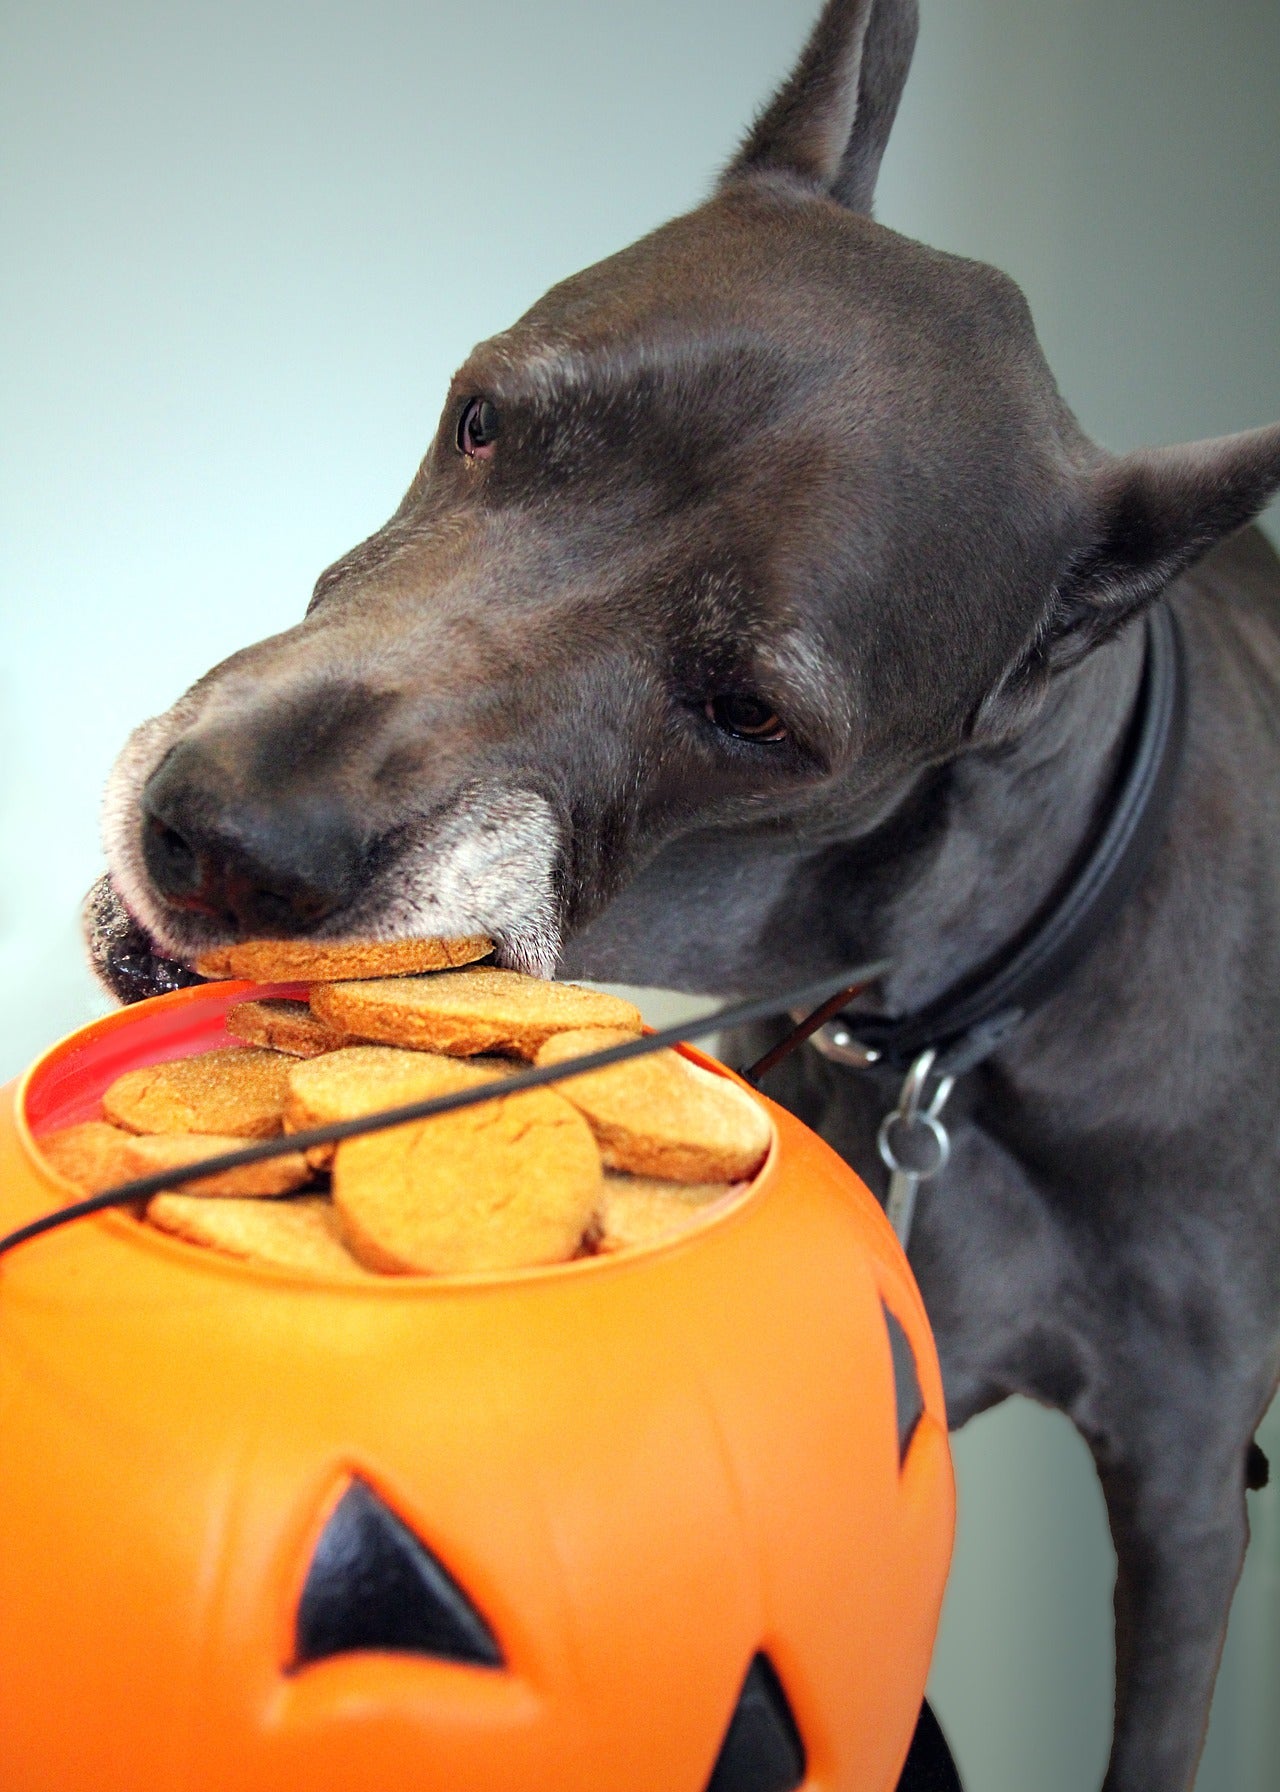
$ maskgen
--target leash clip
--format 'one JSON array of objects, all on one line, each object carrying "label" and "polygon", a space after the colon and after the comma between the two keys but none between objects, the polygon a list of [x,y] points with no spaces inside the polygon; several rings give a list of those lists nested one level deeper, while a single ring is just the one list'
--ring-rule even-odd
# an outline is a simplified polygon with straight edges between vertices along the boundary
[{"label": "leash clip", "polygon": [[935,1047],[921,1053],[911,1065],[902,1084],[897,1106],[884,1116],[877,1133],[878,1153],[891,1174],[885,1212],[904,1250],[908,1247],[919,1185],[941,1173],[951,1154],[951,1138],[940,1116],[957,1080],[952,1073],[940,1076],[930,1098],[927,1090],[938,1054]]},{"label": "leash clip", "polygon": [[[881,1054],[877,1049],[862,1044],[854,1035],[847,1021],[838,1015],[813,1032],[806,1042],[827,1060],[858,1069],[868,1069],[879,1061]],[[792,1010],[792,1018],[799,1020],[799,1014]]]}]

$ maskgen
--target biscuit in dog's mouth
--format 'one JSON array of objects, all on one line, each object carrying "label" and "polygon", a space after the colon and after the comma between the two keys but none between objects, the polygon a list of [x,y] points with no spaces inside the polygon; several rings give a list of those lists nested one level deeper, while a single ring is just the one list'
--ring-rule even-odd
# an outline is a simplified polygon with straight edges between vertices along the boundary
[{"label": "biscuit in dog's mouth", "polygon": [[181,988],[230,977],[263,982],[318,981],[411,974],[460,965],[491,957],[502,965],[507,955],[489,936],[476,934],[455,938],[400,938],[388,940],[253,939],[202,950],[189,962],[170,955],[126,904],[107,875],[95,884],[84,905],[84,930],[92,967],[109,992],[124,1006]]}]

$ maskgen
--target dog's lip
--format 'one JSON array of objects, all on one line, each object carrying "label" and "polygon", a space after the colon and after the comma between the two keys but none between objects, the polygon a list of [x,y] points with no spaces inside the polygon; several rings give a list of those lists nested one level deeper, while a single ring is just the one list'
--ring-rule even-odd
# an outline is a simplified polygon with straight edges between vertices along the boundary
[{"label": "dog's lip", "polygon": [[123,949],[122,956],[135,959],[150,958],[160,965],[174,966],[202,982],[206,980],[195,970],[195,960],[211,948],[203,943],[187,954],[177,953],[162,945],[155,932],[120,895],[116,888],[115,893],[127,925],[117,936]]}]

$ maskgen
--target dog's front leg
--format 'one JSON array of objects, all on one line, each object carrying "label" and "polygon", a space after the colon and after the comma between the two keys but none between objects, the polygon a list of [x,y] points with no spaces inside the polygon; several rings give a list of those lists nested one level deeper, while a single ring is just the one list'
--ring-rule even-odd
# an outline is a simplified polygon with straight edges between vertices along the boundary
[{"label": "dog's front leg", "polygon": [[1240,1574],[1248,1533],[1245,1500],[1246,1455],[1258,1409],[1242,1411],[1238,1388],[1221,1388],[1219,1400],[1201,1386],[1197,1401],[1178,1401],[1177,1362],[1169,1362],[1164,1386],[1145,1379],[1127,1388],[1128,1400],[1120,1407],[1114,1383],[1107,1390],[1112,1415],[1104,1439],[1090,1439],[1103,1487],[1116,1554],[1116,1722],[1104,1792],[1186,1792],[1191,1787],[1204,1740],[1231,1600]]},{"label": "dog's front leg", "polygon": [[[1116,1550],[1116,1723],[1104,1792],[1189,1792],[1201,1752],[1229,1609],[1247,1545],[1246,1461],[1253,1432],[1269,1400],[1270,1376],[1254,1367],[1267,1348],[1245,1345],[1190,1261],[1153,1285],[1139,1262],[1101,1262],[1072,1202],[1062,1207],[990,1133],[960,1118],[948,1170],[923,1189],[910,1255],[935,1329],[953,1427],[1010,1393],[1024,1394],[1070,1416],[1090,1446],[1102,1481]],[[856,1119],[850,1103],[814,1112],[828,1138],[866,1170],[867,1144],[852,1153],[841,1127]],[[1240,1353],[1226,1352],[1222,1340],[1234,1337]],[[812,1111],[817,1072],[806,1091]]]}]

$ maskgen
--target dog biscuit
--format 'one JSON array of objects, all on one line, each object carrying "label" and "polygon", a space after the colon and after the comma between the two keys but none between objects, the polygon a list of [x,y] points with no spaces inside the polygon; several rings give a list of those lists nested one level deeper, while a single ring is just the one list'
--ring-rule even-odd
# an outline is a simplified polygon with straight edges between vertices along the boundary
[{"label": "dog biscuit", "polygon": [[336,1031],[314,1015],[306,1002],[281,998],[266,998],[237,1004],[227,1012],[225,1023],[228,1034],[242,1042],[267,1048],[298,1058],[313,1058],[352,1043],[350,1036]]},{"label": "dog biscuit", "polygon": [[[752,1096],[729,1080],[702,1069],[671,1050],[663,1050],[577,1076],[555,1086],[586,1116],[597,1138],[606,1167],[688,1183],[733,1182],[754,1176],[768,1149],[773,1133],[767,1114]],[[546,1042],[537,1054],[538,1065],[553,1064],[622,1042],[627,1033],[588,1031],[562,1033]]]},{"label": "dog biscuit", "polygon": [[327,942],[304,939],[247,941],[210,951],[196,960],[196,972],[210,979],[241,978],[262,982],[323,982],[361,978],[400,977],[466,965],[490,954],[494,943],[482,935],[451,939],[435,938],[386,941]]},{"label": "dog biscuit", "polygon": [[732,1193],[735,1185],[725,1182],[691,1184],[611,1172],[605,1174],[598,1214],[598,1250],[605,1254],[659,1243],[694,1227],[714,1204]]},{"label": "dog biscuit", "polygon": [[196,970],[197,974],[209,980],[231,979],[232,973],[230,967],[230,947],[224,946],[211,949],[203,953],[196,959],[192,968]]},{"label": "dog biscuit", "polygon": [[334,1166],[334,1199],[350,1249],[366,1266],[391,1272],[461,1273],[506,1270],[564,1261],[572,1257],[595,1212],[601,1189],[600,1155],[590,1130],[576,1110],[552,1091],[536,1089],[450,1114],[341,1142]]},{"label": "dog biscuit", "polygon": [[295,1061],[271,1051],[250,1046],[212,1051],[127,1072],[110,1085],[102,1100],[106,1119],[134,1133],[212,1133],[252,1139],[273,1136],[281,1130],[288,1075]]},{"label": "dog biscuit", "polygon": [[[311,1179],[311,1171],[301,1152],[292,1152],[260,1162],[236,1167],[182,1185],[184,1191],[196,1196],[226,1198],[273,1197],[293,1192]],[[171,1135],[131,1135],[126,1152],[131,1176],[138,1177],[186,1165],[199,1160],[242,1149],[245,1142],[242,1137],[190,1133]]]},{"label": "dog biscuit", "polygon": [[93,1194],[131,1179],[126,1148],[135,1136],[100,1120],[90,1120],[44,1135],[37,1142],[40,1152],[50,1167],[84,1194]]},{"label": "dog biscuit", "polygon": [[[377,1045],[354,1045],[291,1067],[285,1106],[284,1130],[294,1132],[403,1104],[510,1074],[513,1067],[500,1060],[465,1060]],[[326,1168],[332,1163],[335,1147],[330,1144],[311,1147],[306,1155],[314,1168]]]},{"label": "dog biscuit", "polygon": [[331,1025],[372,1040],[465,1056],[492,1051],[532,1059],[546,1039],[570,1029],[615,1028],[630,1036],[639,1032],[643,1023],[638,1009],[621,998],[572,985],[552,982],[508,970],[487,967],[414,980],[359,981],[329,985],[312,992],[312,1008]]},{"label": "dog biscuit", "polygon": [[163,1193],[153,1197],[146,1210],[146,1219],[159,1229],[186,1240],[249,1261],[297,1271],[363,1278],[366,1273],[345,1246],[331,1201],[324,1196],[305,1196],[292,1200],[208,1199],[183,1193]]},{"label": "dog biscuit", "polygon": [[[166,1135],[128,1133],[103,1122],[90,1122],[49,1135],[39,1142],[47,1160],[86,1194],[98,1193],[117,1184],[244,1148],[244,1137],[189,1133]],[[187,1191],[207,1197],[263,1197],[288,1193],[308,1182],[311,1172],[302,1154],[296,1153],[225,1171],[182,1185]]]}]

